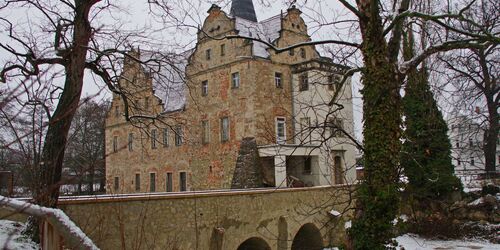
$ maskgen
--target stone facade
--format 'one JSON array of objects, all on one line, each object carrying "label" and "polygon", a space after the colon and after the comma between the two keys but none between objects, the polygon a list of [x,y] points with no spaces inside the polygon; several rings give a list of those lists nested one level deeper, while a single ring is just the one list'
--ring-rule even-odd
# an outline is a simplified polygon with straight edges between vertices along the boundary
[{"label": "stone facade", "polygon": [[[68,198],[59,200],[59,206],[93,241],[101,249],[173,249],[180,250],[203,249],[211,250],[256,249],[284,250],[305,249],[322,249],[329,246],[341,246],[346,244],[345,222],[349,220],[349,215],[335,216],[333,211],[348,211],[349,199],[349,189],[340,187],[321,187],[271,190],[250,190],[234,192],[218,191],[176,194],[127,195],[99,196],[88,199]],[[251,240],[263,242],[263,247],[245,248],[246,241]],[[318,248],[304,248],[299,246],[302,241],[310,245],[317,244]],[[301,238],[301,232],[308,232],[307,238]],[[92,216],[88,216],[91,210]]]},{"label": "stone facade", "polygon": [[[346,68],[321,57],[313,45],[305,45],[290,51],[277,53],[259,42],[238,38],[226,38],[232,35],[261,38],[279,47],[310,41],[306,25],[299,10],[294,7],[279,15],[260,22],[249,21],[237,16],[229,16],[215,4],[210,9],[198,36],[197,46],[190,53],[184,71],[183,104],[173,103],[177,108],[168,108],[168,101],[157,94],[167,92],[155,85],[155,78],[134,60],[125,61],[120,87],[128,94],[128,109],[124,110],[124,99],[117,95],[113,97],[112,106],[106,121],[106,173],[108,193],[156,192],[258,187],[271,186],[314,186],[350,182],[355,180],[354,157],[355,149],[341,131],[353,134],[351,81],[338,85],[338,77]],[[134,51],[131,55],[141,59],[146,52]],[[123,117],[126,110],[134,118],[128,121]],[[327,104],[334,97],[336,105]],[[303,124],[304,118],[309,118],[309,124]],[[304,90],[304,76],[308,79]]]}]

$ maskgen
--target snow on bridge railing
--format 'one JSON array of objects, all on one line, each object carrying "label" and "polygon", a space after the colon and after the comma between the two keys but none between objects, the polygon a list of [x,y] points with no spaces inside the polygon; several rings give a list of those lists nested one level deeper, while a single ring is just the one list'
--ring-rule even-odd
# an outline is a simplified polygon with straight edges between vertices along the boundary
[{"label": "snow on bridge railing", "polygon": [[0,196],[0,206],[14,212],[25,214],[30,216],[34,216],[44,221],[42,233],[42,249],[62,249],[61,242],[58,240],[62,237],[65,247],[69,247],[71,249],[82,249],[97,250],[99,249],[85,233],[61,210],[52,208],[43,207],[27,202],[2,196]]}]

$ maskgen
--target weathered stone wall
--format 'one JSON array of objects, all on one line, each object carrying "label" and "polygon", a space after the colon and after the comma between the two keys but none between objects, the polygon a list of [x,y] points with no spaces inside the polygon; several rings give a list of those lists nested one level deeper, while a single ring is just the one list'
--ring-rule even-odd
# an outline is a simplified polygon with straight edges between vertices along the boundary
[{"label": "weathered stone wall", "polygon": [[61,208],[68,214],[101,249],[201,249],[236,250],[240,244],[251,237],[257,237],[265,240],[272,249],[291,249],[292,241],[301,227],[306,224],[311,223],[320,230],[324,246],[341,245],[345,236],[343,219],[335,218],[328,213],[332,209],[343,211],[347,204],[345,190],[340,187],[316,187],[300,189],[256,190],[215,193],[189,193],[165,195],[133,196],[81,199],[60,201]]}]

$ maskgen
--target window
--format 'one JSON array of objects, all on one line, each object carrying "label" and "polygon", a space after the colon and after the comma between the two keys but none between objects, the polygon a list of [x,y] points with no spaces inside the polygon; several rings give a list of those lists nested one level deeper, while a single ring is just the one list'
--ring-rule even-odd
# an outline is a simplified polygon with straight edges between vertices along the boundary
[{"label": "window", "polygon": [[180,174],[179,179],[180,177],[179,187],[180,191],[187,191],[187,176],[186,172],[180,172]]},{"label": "window", "polygon": [[289,51],[289,55],[292,56],[296,55],[295,54],[294,51],[295,53],[294,49],[290,49]]},{"label": "window", "polygon": [[304,165],[303,174],[311,174],[312,172],[311,157],[306,157],[304,160]]},{"label": "window", "polygon": [[140,174],[135,174],[135,189],[136,191],[140,191]]},{"label": "window", "polygon": [[155,192],[156,188],[156,174],[154,173],[150,173],[150,192]]},{"label": "window", "polygon": [[176,146],[181,146],[183,143],[183,139],[182,132],[183,134],[182,127],[181,125],[177,125],[175,131],[175,142]]},{"label": "window", "polygon": [[276,120],[276,139],[278,144],[282,144],[286,142],[286,125],[285,123],[286,121],[284,117],[277,117]]},{"label": "window", "polygon": [[169,139],[168,141],[169,133],[168,128],[164,128],[163,131],[163,147],[168,147],[169,145]]},{"label": "window", "polygon": [[173,190],[173,177],[172,173],[167,173],[166,176],[166,192],[172,192]]},{"label": "window", "polygon": [[334,172],[335,184],[343,184],[343,175],[342,158],[339,156],[335,156],[334,159]]},{"label": "window", "polygon": [[206,60],[210,60],[211,58],[211,49],[207,49],[206,52]]},{"label": "window", "polygon": [[117,191],[119,190],[119,177],[114,177],[114,190]]},{"label": "window", "polygon": [[474,158],[475,157],[470,157],[470,165],[473,166],[475,165]]},{"label": "window", "polygon": [[283,88],[282,83],[282,73],[276,72],[275,75],[275,84],[276,88]]},{"label": "window", "polygon": [[460,166],[461,162],[460,159],[457,159],[457,166]]},{"label": "window", "polygon": [[306,50],[304,48],[300,48],[300,55],[302,58],[306,58]]},{"label": "window", "polygon": [[149,97],[145,97],[144,102],[144,109],[147,109],[145,110],[149,109]]},{"label": "window", "polygon": [[472,138],[469,138],[469,146],[472,147],[473,147],[473,142]]},{"label": "window", "polygon": [[311,126],[310,117],[302,117],[304,118],[300,118],[300,127],[301,139],[304,140],[309,136],[309,141],[311,138],[309,130]]},{"label": "window", "polygon": [[231,76],[232,82],[232,88],[239,88],[240,84],[240,76],[239,72],[234,72],[236,73],[232,73],[232,78]]},{"label": "window", "polygon": [[118,150],[118,138],[119,137],[115,136],[113,138],[113,151],[115,154]]},{"label": "window", "polygon": [[458,139],[456,142],[456,148],[459,148],[460,146]]},{"label": "window", "polygon": [[229,119],[228,117],[224,117],[222,118],[221,119],[221,141],[224,142],[229,140]]},{"label": "window", "polygon": [[225,44],[221,44],[220,47],[220,52],[221,56],[225,56]]},{"label": "window", "polygon": [[202,85],[201,94],[203,96],[207,96],[208,94],[208,80],[204,80],[206,81],[202,81]]},{"label": "window", "polygon": [[329,75],[328,78],[328,84],[329,90],[335,91],[335,88],[339,83],[341,79],[339,79],[339,76],[335,75]]},{"label": "window", "polygon": [[115,117],[119,117],[120,113],[119,112],[119,107],[117,106],[115,106]]},{"label": "window", "polygon": [[303,74],[299,76],[299,91],[307,91],[309,89],[308,84],[308,78],[307,74]]},{"label": "window", "polygon": [[339,118],[330,118],[329,121],[328,125],[330,129],[330,135],[334,137],[342,137],[344,136],[343,129],[343,120]]},{"label": "window", "polygon": [[151,131],[151,147],[152,149],[156,149],[157,147],[157,143],[156,145],[157,139],[157,131],[158,130],[154,129],[152,130]]},{"label": "window", "polygon": [[129,151],[133,151],[133,133],[129,133],[128,138],[128,149]]},{"label": "window", "polygon": [[205,144],[209,143],[209,134],[210,132],[209,123],[206,119],[205,121],[202,121],[202,143]]}]

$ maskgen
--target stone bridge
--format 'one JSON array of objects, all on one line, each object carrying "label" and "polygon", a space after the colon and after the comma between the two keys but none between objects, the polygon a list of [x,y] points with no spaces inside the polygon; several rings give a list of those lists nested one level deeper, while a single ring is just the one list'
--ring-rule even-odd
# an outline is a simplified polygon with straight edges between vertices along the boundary
[{"label": "stone bridge", "polygon": [[166,193],[94,196],[73,198],[64,196],[60,201],[60,206],[101,249],[171,249],[230,250],[257,249],[261,250],[318,249],[328,246],[342,245],[345,239],[344,216],[342,218],[332,215],[331,210],[342,212],[349,206],[348,188],[344,186],[283,189],[262,189],[175,193]]}]

